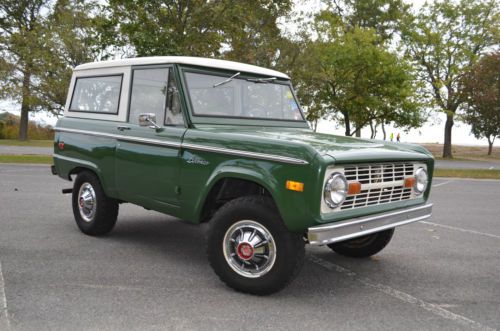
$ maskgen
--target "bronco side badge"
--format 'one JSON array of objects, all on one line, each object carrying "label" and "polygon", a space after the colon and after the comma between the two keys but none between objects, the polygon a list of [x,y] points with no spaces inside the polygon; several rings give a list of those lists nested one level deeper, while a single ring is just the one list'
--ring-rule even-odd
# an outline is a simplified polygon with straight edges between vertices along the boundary
[{"label": "bronco side badge", "polygon": [[194,156],[187,160],[187,163],[191,164],[208,165],[209,165],[209,162],[203,159]]}]

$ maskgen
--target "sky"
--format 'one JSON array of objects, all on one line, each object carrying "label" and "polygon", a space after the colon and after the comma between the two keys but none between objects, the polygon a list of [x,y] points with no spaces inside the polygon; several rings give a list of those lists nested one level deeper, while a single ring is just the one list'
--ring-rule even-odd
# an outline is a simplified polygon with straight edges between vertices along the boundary
[{"label": "sky", "polygon": [[[407,133],[389,126],[386,127],[387,137],[392,132],[396,136],[399,132],[401,136],[401,141],[413,143],[444,143],[444,126],[446,118],[445,113],[433,113],[425,124],[420,128],[411,130]],[[460,145],[488,145],[487,139],[476,139],[470,132],[470,126],[461,122],[455,121],[452,133],[452,143]],[[317,12],[321,7],[321,0],[294,0],[295,4],[294,11]],[[342,135],[344,134],[344,129],[333,121],[322,120],[318,125],[317,131],[323,133]],[[16,102],[5,100],[0,100],[0,112],[7,111],[19,115],[20,111],[20,105]],[[30,114],[30,119],[38,122],[55,125],[57,118],[53,116],[43,113]],[[368,127],[362,130],[361,136],[365,138],[369,138],[371,134],[370,128]],[[417,8],[424,4],[424,0],[417,0],[412,3]],[[286,30],[294,30],[294,27],[288,23],[284,23]],[[376,139],[382,139],[383,135],[381,129],[379,128]]]}]

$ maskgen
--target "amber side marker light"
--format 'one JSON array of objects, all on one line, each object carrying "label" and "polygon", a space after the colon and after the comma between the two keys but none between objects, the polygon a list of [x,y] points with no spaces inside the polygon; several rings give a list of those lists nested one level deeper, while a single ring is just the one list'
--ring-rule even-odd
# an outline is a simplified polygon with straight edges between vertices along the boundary
[{"label": "amber side marker light", "polygon": [[352,182],[354,183],[349,183],[348,188],[348,195],[353,195],[357,194],[361,192],[361,183],[357,182]]},{"label": "amber side marker light", "polygon": [[411,188],[415,185],[416,179],[413,177],[409,177],[411,178],[406,178],[404,182],[404,186],[407,188]]},{"label": "amber side marker light", "polygon": [[300,182],[298,182],[294,181],[288,180],[286,182],[286,188],[289,190],[300,192],[303,192],[304,188],[304,183]]}]

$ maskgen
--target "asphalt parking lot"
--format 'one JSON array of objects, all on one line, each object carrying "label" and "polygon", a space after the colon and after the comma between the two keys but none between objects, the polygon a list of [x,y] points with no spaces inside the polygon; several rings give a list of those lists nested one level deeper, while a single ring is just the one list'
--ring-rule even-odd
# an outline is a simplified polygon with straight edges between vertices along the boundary
[{"label": "asphalt parking lot", "polygon": [[48,166],[0,165],[0,330],[98,330],[165,330],[263,330],[346,329],[421,330],[494,330],[500,327],[500,181],[440,179],[435,180],[431,200],[434,204],[434,217],[428,222],[414,224],[399,228],[388,247],[372,259],[356,260],[340,257],[324,247],[308,247],[304,268],[296,280],[282,292],[268,297],[259,297],[237,293],[224,286],[211,270],[205,257],[204,242],[205,227],[186,224],[167,216],[130,205],[122,205],[116,229],[108,237],[94,238],[81,234],[74,223],[70,203],[70,195],[61,195],[61,189],[71,187],[70,183],[51,175]]}]

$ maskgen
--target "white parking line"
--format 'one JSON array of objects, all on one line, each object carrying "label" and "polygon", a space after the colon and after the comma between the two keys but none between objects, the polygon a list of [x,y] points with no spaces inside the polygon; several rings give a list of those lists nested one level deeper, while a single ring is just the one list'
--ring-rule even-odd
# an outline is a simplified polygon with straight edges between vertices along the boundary
[{"label": "white parking line", "polygon": [[432,187],[437,187],[445,185],[454,182],[450,180],[451,181],[448,181],[441,183],[433,185]]},{"label": "white parking line", "polygon": [[451,320],[465,327],[469,328],[492,331],[496,330],[458,314],[454,313],[443,308],[438,305],[427,302],[417,298],[409,294],[395,289],[383,284],[377,283],[365,277],[360,276],[350,270],[325,260],[314,255],[310,255],[309,260],[327,269],[327,270],[341,273],[353,278],[359,282],[402,301],[406,303],[415,305],[429,312],[446,319]]},{"label": "white parking line", "polygon": [[500,239],[500,236],[488,233],[481,232],[473,230],[465,229],[457,227],[441,224],[425,221],[420,221],[420,223],[431,225],[436,227],[440,227],[453,230],[459,231],[461,232],[475,234],[489,237],[493,238]]},{"label": "white parking line", "polygon": [[494,182],[499,183],[500,181],[499,179],[487,179],[473,178],[469,178],[451,177],[432,177],[435,179],[450,179],[454,181],[469,181],[488,182]]},{"label": "white parking line", "polygon": [[0,264],[0,296],[1,304],[0,308],[1,312],[0,317],[0,329],[5,330],[9,330],[11,329],[9,317],[8,310],[7,302],[5,292],[5,284],[3,275],[1,261]]}]

